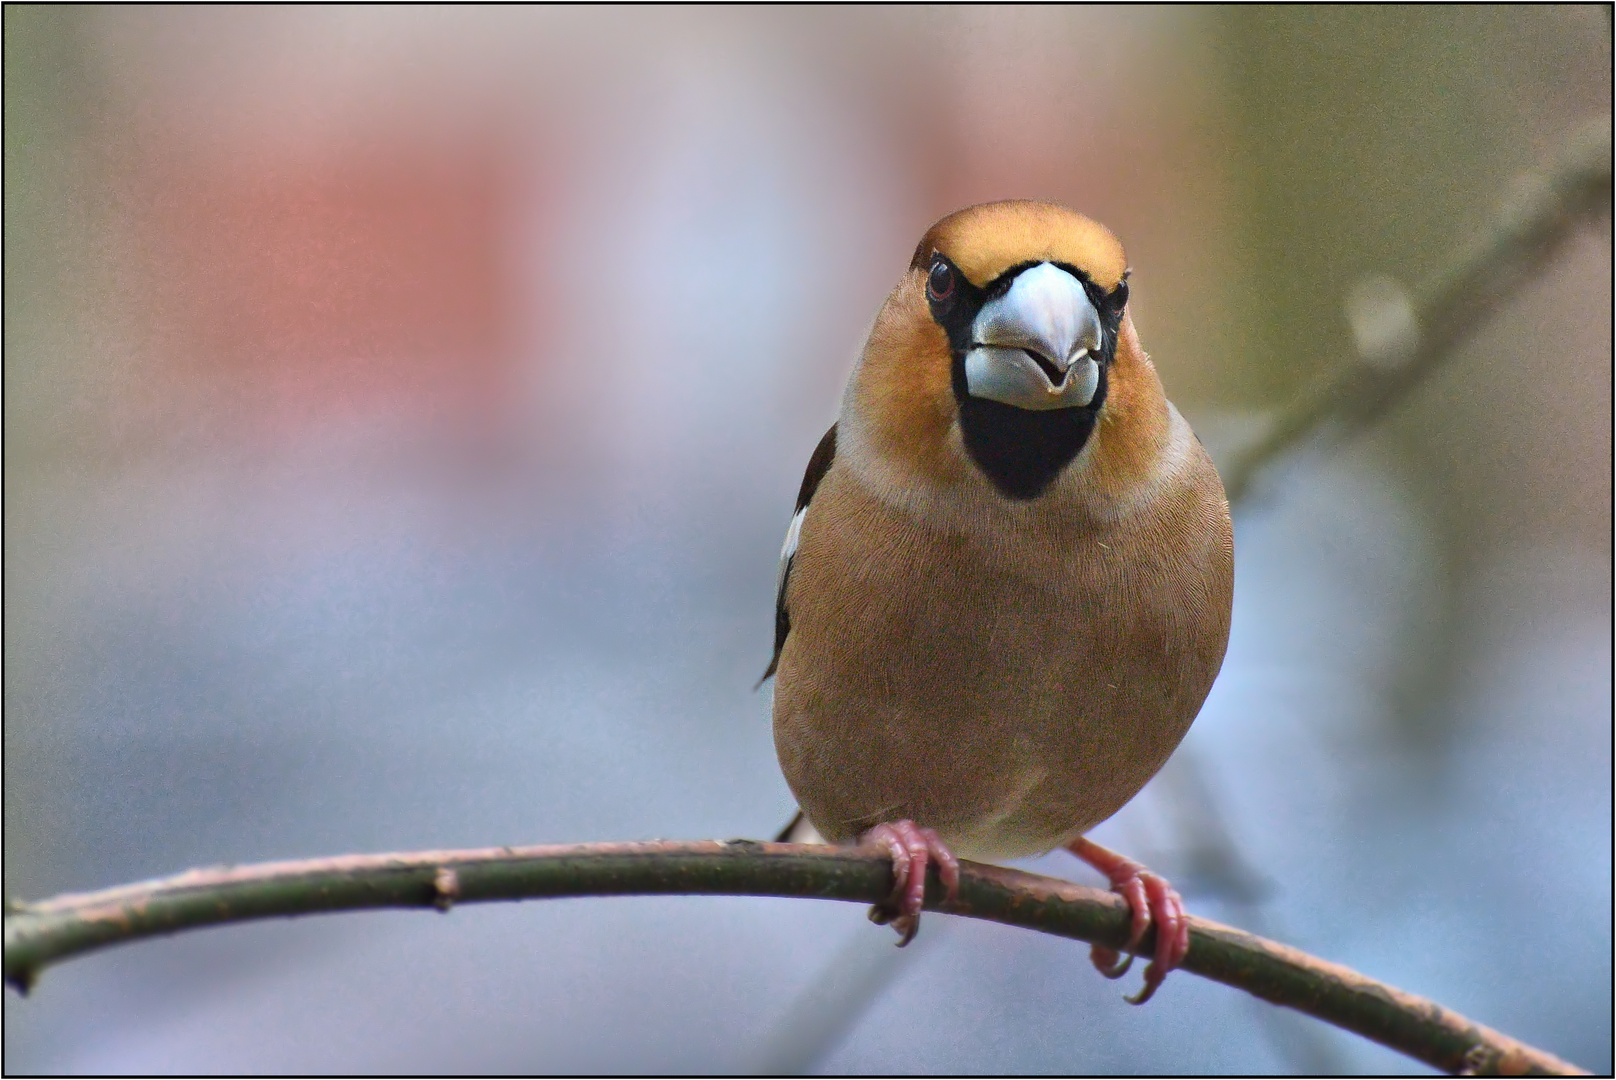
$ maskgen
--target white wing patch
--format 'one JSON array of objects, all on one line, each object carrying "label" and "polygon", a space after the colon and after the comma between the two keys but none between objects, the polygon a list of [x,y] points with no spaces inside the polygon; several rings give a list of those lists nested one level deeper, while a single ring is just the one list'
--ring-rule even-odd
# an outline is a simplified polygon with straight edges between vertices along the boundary
[{"label": "white wing patch", "polygon": [[795,513],[789,525],[781,551],[777,576],[777,595],[784,585],[785,578],[799,543],[801,529],[808,509],[806,505]]}]

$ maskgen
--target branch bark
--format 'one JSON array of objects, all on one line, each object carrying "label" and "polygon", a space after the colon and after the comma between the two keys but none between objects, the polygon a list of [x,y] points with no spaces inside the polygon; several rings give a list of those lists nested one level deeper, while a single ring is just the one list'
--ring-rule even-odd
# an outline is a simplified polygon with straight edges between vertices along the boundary
[{"label": "branch bark", "polygon": [[[684,894],[796,897],[875,903],[889,895],[893,882],[889,857],[872,850],[743,841],[682,842],[660,841],[362,855],[193,870],[174,876],[91,893],[69,894],[33,904],[9,903],[4,920],[4,976],[24,993],[42,970],[53,963],[112,945],[204,926],[274,917],[381,908],[434,908],[447,912],[454,904],[566,896]],[[1565,1061],[1468,1020],[1438,1005],[1290,948],[1207,920],[1191,918],[1191,946],[1182,968],[1362,1035],[1449,1073],[1461,1075],[1569,1075],[1583,1072]],[[946,903],[934,872],[927,884],[927,909],[982,919],[1117,948],[1125,947],[1129,924],[1127,903],[1112,893],[1009,869],[965,862],[958,900]],[[1148,935],[1139,952],[1148,955],[1154,944]]]}]

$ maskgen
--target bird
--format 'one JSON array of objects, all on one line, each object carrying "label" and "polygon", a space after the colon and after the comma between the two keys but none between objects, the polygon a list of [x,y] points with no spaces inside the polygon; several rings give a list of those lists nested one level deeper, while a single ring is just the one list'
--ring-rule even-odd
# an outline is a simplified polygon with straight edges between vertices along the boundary
[{"label": "bird", "polygon": [[776,594],[772,716],[777,760],[801,811],[783,836],[805,833],[829,843],[873,845],[893,858],[895,889],[870,915],[893,926],[906,945],[918,928],[927,864],[935,864],[948,896],[957,895],[960,858],[996,863],[1064,848],[1099,870],[1130,905],[1130,941],[1122,952],[1095,945],[1090,960],[1107,977],[1121,977],[1152,924],[1157,938],[1135,1004],[1147,1000],[1188,951],[1188,923],[1181,897],[1162,877],[1083,835],[1123,807],[1162,766],[1189,729],[1221,667],[1229,634],[1233,589],[1233,537],[1227,497],[1209,455],[1172,403],[1141,344],[1128,307],[1131,271],[1122,245],[1106,227],[1058,203],[1012,200],[970,206],[938,220],[922,237],[903,276],[882,305],[847,383],[837,418],[811,455],[782,548]]}]

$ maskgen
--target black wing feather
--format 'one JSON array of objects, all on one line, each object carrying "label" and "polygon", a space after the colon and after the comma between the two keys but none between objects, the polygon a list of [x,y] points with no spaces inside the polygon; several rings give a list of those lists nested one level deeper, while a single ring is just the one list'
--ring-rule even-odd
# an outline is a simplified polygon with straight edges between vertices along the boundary
[{"label": "black wing feather", "polygon": [[[819,442],[809,460],[793,512],[793,516],[808,506],[814,494],[833,462],[836,448],[836,425],[832,424]],[[793,559],[788,559],[781,574],[776,600],[775,617],[775,634],[773,654],[767,669],[759,681],[758,686],[775,674],[783,646],[790,630],[790,621],[785,600]]]}]

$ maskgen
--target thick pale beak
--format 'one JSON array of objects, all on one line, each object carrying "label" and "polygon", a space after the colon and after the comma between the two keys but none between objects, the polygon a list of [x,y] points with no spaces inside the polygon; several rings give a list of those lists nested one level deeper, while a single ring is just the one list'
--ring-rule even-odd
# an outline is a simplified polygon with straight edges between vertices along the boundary
[{"label": "thick pale beak", "polygon": [[1047,262],[1018,274],[1007,293],[985,304],[973,323],[972,346],[965,358],[966,386],[970,395],[1030,410],[1050,410],[1090,405],[1099,387],[1098,358],[1103,340],[1099,315],[1079,281],[1069,273]]}]

